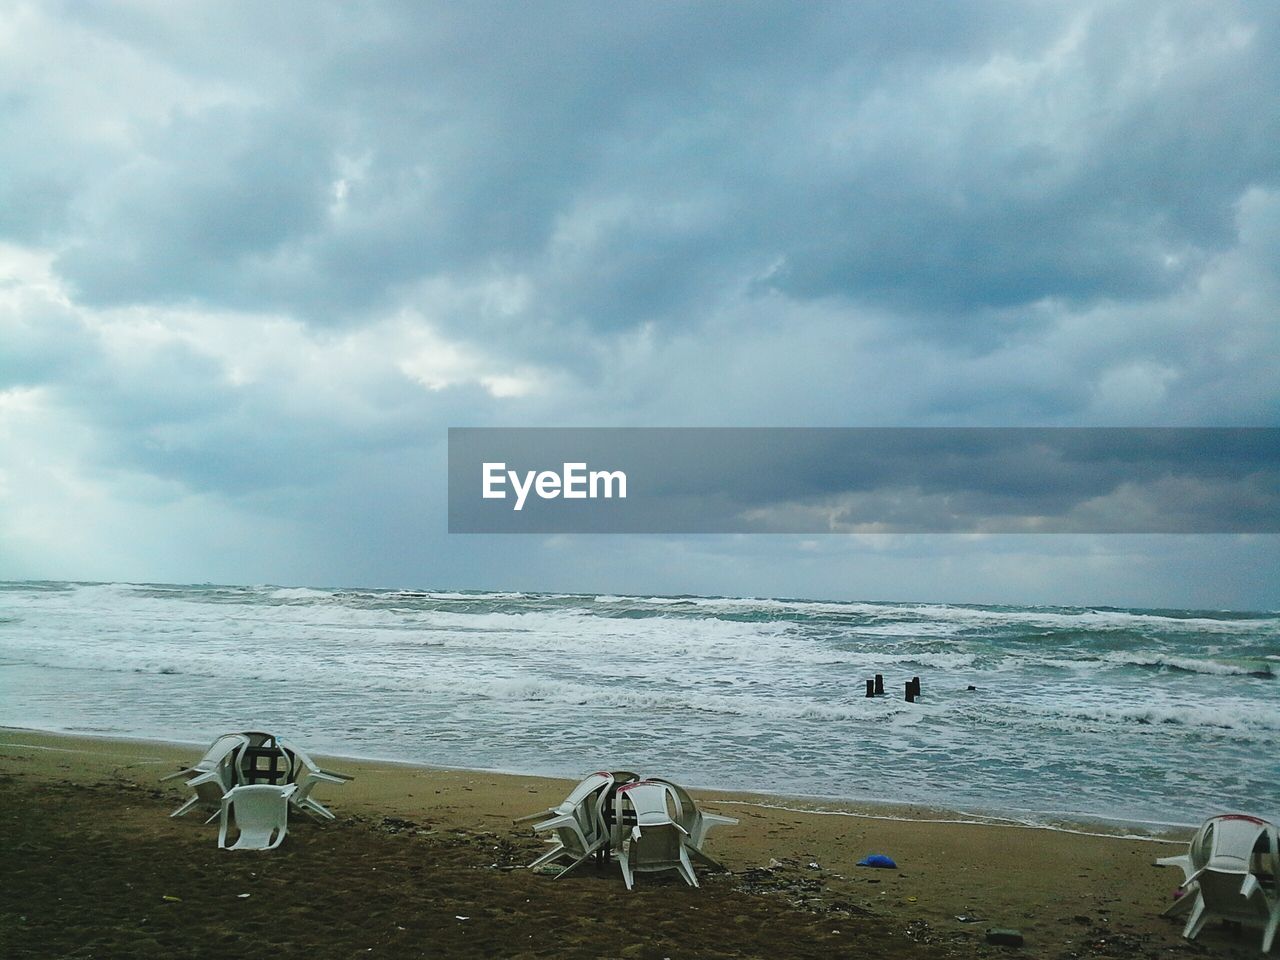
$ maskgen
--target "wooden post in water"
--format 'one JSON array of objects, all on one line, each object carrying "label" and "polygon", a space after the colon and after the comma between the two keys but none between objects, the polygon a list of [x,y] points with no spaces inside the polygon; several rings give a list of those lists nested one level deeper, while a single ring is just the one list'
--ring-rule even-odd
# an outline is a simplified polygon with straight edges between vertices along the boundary
[{"label": "wooden post in water", "polygon": [[874,696],[874,681],[869,679],[866,682],[866,691],[865,695],[868,699]]},{"label": "wooden post in water", "polygon": [[905,700],[909,703],[913,703],[915,698],[915,689],[912,681],[907,681],[905,684]]},{"label": "wooden post in water", "polygon": [[882,695],[885,693],[883,675],[881,674],[876,674],[874,680],[874,693],[878,695]]}]

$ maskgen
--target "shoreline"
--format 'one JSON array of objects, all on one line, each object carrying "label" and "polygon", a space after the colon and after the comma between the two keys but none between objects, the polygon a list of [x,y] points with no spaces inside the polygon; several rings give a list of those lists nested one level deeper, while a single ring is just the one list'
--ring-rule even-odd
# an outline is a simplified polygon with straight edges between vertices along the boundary
[{"label": "shoreline", "polygon": [[[780,923],[807,916],[825,938],[852,929],[892,931],[897,947],[874,948],[875,955],[912,957],[936,944],[935,956],[984,958],[994,955],[983,939],[987,928],[1018,928],[1035,955],[1073,960],[1081,955],[1159,958],[1182,946],[1180,921],[1161,917],[1181,879],[1177,871],[1153,866],[1191,835],[1137,836],[1012,822],[905,805],[825,803],[745,792],[692,791],[702,808],[737,818],[738,824],[715,829],[706,848],[730,873],[697,870],[703,885],[696,892],[669,878],[642,877],[628,894],[616,869],[584,869],[560,882],[523,869],[542,849],[541,840],[515,818],[554,806],[566,796],[571,780],[314,754],[326,766],[356,776],[349,784],[320,786],[317,796],[338,818],[322,825],[301,818],[280,851],[257,857],[216,850],[216,828],[195,817],[168,818],[186,795],[178,781],[160,784],[160,778],[197,759],[205,745],[149,739],[76,735],[0,726],[0,808],[66,808],[62,840],[73,854],[94,863],[106,857],[100,844],[114,841],[125,820],[140,839],[121,844],[114,876],[125,886],[148,862],[133,846],[157,845],[151,855],[171,864],[182,861],[164,845],[187,844],[210,882],[242,864],[284,864],[318,845],[340,845],[354,862],[325,860],[314,869],[337,872],[334,882],[364,885],[364,896],[381,899],[412,895],[420,874],[404,894],[377,886],[400,863],[409,871],[451,856],[458,871],[451,884],[478,884],[468,908],[447,911],[473,917],[504,896],[499,913],[516,915],[541,896],[549,915],[571,910],[564,922],[591,921],[581,950],[565,956],[610,956],[609,931],[632,921],[632,905],[661,900],[667,910],[696,910],[694,921],[723,922],[734,945],[724,956],[761,956],[763,927],[740,930],[734,918],[750,910],[782,911]],[[69,902],[78,879],[74,869],[43,879],[45,903]],[[1250,938],[1214,929],[1197,942],[1207,948],[1248,949]],[[867,869],[855,864],[872,853],[891,856],[897,869]],[[234,902],[208,921],[225,925],[235,913]],[[16,854],[7,869],[42,869]],[[811,955],[784,948],[770,955]],[[495,913],[491,930],[505,929]],[[31,829],[43,830],[38,813]]]},{"label": "shoreline", "polygon": [[[941,805],[907,803],[889,800],[744,790],[740,788],[686,784],[697,798],[706,802],[818,816],[845,817],[901,823],[940,823],[978,827],[1002,827],[1163,844],[1185,844],[1198,825],[1194,824],[993,808],[969,810]],[[316,755],[339,764],[393,767],[455,775],[487,775],[539,782],[555,782],[570,788],[577,781],[573,778],[511,769],[474,767],[450,767],[412,760],[319,751]],[[185,750],[203,751],[208,742],[0,725],[0,741],[12,734],[146,746],[166,751]],[[56,750],[69,748],[31,746],[36,749]]]}]

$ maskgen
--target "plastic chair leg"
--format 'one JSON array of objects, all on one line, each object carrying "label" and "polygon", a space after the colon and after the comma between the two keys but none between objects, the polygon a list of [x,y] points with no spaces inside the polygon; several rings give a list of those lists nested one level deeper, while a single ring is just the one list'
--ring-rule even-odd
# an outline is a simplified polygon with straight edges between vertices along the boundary
[{"label": "plastic chair leg", "polygon": [[1271,950],[1277,931],[1280,926],[1280,912],[1273,911],[1263,933],[1261,948],[1262,952],[1266,953]]},{"label": "plastic chair leg", "polygon": [[1205,907],[1203,896],[1197,896],[1195,904],[1183,932],[1183,937],[1193,941],[1201,931],[1209,918],[1209,914]]},{"label": "plastic chair leg", "polygon": [[563,845],[557,844],[554,848],[528,865],[527,869],[535,869],[558,858],[566,849]]}]

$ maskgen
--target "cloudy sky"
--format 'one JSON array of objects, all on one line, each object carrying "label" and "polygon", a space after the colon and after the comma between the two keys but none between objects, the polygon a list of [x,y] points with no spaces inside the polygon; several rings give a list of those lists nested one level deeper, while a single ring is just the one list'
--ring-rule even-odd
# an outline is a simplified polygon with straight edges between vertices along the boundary
[{"label": "cloudy sky", "polygon": [[446,429],[451,426],[1271,426],[1280,425],[1280,7],[1268,1],[1138,3],[575,3],[0,3],[0,577],[463,587],[1277,608],[1276,536],[449,536],[446,532]]}]

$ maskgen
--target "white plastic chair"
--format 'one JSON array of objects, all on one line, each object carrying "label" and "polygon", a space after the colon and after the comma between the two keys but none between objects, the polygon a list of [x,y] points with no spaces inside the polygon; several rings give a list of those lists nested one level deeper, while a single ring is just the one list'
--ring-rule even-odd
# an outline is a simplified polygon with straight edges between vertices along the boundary
[{"label": "white plastic chair", "polygon": [[615,781],[611,773],[600,771],[582,780],[558,807],[517,819],[520,822],[551,814],[550,818],[534,825],[535,832],[551,832],[554,848],[528,865],[532,869],[560,859],[571,859],[571,863],[556,876],[557,880],[579,866],[609,843],[609,836],[604,817],[603,798]]},{"label": "white plastic chair", "polygon": [[1186,888],[1191,878],[1208,863],[1210,852],[1209,840],[1213,823],[1216,818],[1211,818],[1203,823],[1190,841],[1187,853],[1158,859],[1154,863],[1159,866],[1171,866],[1179,868],[1183,874],[1182,886],[1184,894],[1162,912],[1161,916],[1173,916],[1190,911],[1196,899],[1195,892]]},{"label": "white plastic chair", "polygon": [[[233,850],[269,850],[279,846],[287,832],[289,799],[296,789],[294,785],[279,786],[267,784],[240,785],[229,791],[222,800],[218,847]],[[240,835],[233,846],[228,847],[226,842],[228,827],[233,818]]]},{"label": "white plastic chair", "polygon": [[651,777],[650,782],[665,784],[673,790],[678,801],[679,815],[676,822],[688,833],[687,845],[692,854],[714,868],[724,871],[723,865],[707,854],[703,848],[708,834],[712,828],[722,825],[735,825],[739,823],[738,819],[720,815],[702,812],[684,787],[665,778]]},{"label": "white plastic chair", "polygon": [[599,778],[612,778],[613,774],[606,771],[598,771],[583,779],[568,796],[565,800],[555,807],[549,807],[531,814],[514,819],[513,823],[520,823],[545,817],[560,815],[579,803],[587,795],[602,787],[606,790],[610,783],[605,783]]},{"label": "white plastic chair", "polygon": [[323,769],[301,748],[289,741],[279,740],[279,745],[293,757],[291,775],[298,788],[291,796],[290,803],[296,809],[324,820],[336,819],[334,814],[309,795],[320,782],[341,784],[353,780],[353,776]]},{"label": "white plastic chair", "polygon": [[1211,818],[1200,828],[1184,862],[1179,858],[1166,858],[1173,865],[1195,868],[1185,879],[1183,900],[1190,900],[1190,915],[1183,931],[1184,938],[1195,940],[1209,919],[1220,918],[1263,928],[1262,952],[1271,950],[1280,919],[1280,833],[1275,825],[1256,817],[1235,814]]},{"label": "white plastic chair", "polygon": [[243,734],[225,734],[215,739],[200,760],[190,766],[160,778],[161,783],[181,777],[195,777],[234,764],[236,755],[244,746],[248,745],[248,740]]},{"label": "white plastic chair", "polygon": [[185,785],[195,790],[195,794],[169,816],[180,817],[194,807],[200,806],[213,811],[212,819],[216,817],[224,794],[235,785],[239,753],[248,743],[247,738],[239,734],[227,734],[216,739],[199,762],[177,773],[161,778],[161,783],[182,776],[190,777]]},{"label": "white plastic chair", "polygon": [[[689,832],[678,823],[682,813],[680,799],[668,784],[654,781],[641,781],[620,786],[615,795],[615,829],[619,834],[615,849],[628,891],[634,887],[634,873],[674,870],[691,886],[699,886],[688,856]],[[624,833],[627,825],[631,825],[629,833]],[[670,807],[676,810],[673,818]]]}]

